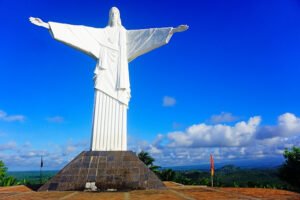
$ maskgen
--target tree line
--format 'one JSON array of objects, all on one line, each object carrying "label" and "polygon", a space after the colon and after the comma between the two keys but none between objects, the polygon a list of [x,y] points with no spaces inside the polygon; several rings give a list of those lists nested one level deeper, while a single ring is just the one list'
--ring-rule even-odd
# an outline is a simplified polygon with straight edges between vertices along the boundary
[{"label": "tree line", "polygon": [[[216,170],[214,180],[214,185],[221,187],[248,187],[271,188],[284,189],[296,191],[300,191],[300,147],[293,147],[290,149],[285,149],[283,155],[285,159],[284,163],[280,167],[273,169],[243,169],[236,167],[232,165],[228,165]],[[210,174],[208,171],[192,170],[187,170],[175,171],[171,169],[164,169],[154,164],[155,159],[147,152],[141,151],[138,155],[139,159],[145,163],[162,181],[172,181],[186,185],[205,185],[210,186]]]}]

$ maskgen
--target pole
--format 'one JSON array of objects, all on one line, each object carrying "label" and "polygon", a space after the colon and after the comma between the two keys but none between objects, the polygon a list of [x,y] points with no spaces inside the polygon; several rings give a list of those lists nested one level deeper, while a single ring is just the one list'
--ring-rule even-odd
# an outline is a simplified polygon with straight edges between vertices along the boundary
[{"label": "pole", "polygon": [[40,170],[40,183],[42,186],[42,172],[43,162],[43,158],[41,155],[41,159]]},{"label": "pole", "polygon": [[214,171],[214,161],[213,156],[214,155],[210,154],[210,167],[211,181],[211,187],[213,187],[213,183]]},{"label": "pole", "polygon": [[42,184],[42,177],[41,170],[42,168],[40,166],[40,184]]}]

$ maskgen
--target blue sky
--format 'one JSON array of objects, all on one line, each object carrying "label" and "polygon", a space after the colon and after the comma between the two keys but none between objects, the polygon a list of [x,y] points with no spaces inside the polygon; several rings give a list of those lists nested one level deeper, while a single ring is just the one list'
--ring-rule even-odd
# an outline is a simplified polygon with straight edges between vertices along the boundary
[{"label": "blue sky", "polygon": [[173,26],[187,24],[191,27],[188,31],[174,35],[169,44],[140,57],[130,63],[130,74],[132,97],[128,114],[128,146],[132,151],[147,150],[157,159],[157,163],[164,166],[195,165],[209,162],[209,154],[213,153],[217,162],[226,162],[237,164],[242,161],[258,161],[263,162],[271,160],[277,163],[282,163],[282,149],[296,145],[300,146],[300,58],[300,4],[298,0],[242,1],[229,0],[183,1],[143,1],[131,0],[115,1],[93,0],[57,1],[44,1],[30,0],[18,1],[0,0],[1,31],[0,66],[0,159],[5,160],[10,170],[38,169],[40,154],[44,155],[46,169],[59,169],[81,151],[89,148],[92,118],[93,100],[93,71],[96,63],[87,56],[52,39],[48,31],[28,22],[28,16],[39,17],[46,21],[52,21],[98,27],[106,26],[108,19],[108,11],[113,6],[120,8],[123,25],[128,29]]}]

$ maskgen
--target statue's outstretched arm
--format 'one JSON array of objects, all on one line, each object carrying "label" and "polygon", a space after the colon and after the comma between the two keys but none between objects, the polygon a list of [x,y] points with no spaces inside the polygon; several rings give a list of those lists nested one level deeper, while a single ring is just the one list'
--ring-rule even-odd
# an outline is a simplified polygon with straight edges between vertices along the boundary
[{"label": "statue's outstretched arm", "polygon": [[43,27],[49,29],[49,24],[41,20],[40,18],[30,17],[29,19],[32,24]]},{"label": "statue's outstretched arm", "polygon": [[32,24],[43,27],[49,30],[50,33],[53,38],[63,43],[84,53],[90,56],[95,59],[98,59],[99,53],[99,48],[100,46],[96,39],[92,36],[96,35],[95,36],[101,35],[102,31],[99,29],[84,26],[80,25],[74,25],[62,23],[52,22],[50,21],[47,23],[40,19],[41,18],[30,17],[29,20]]},{"label": "statue's outstretched arm", "polygon": [[137,57],[153,50],[159,47],[168,43],[174,33],[178,32],[182,32],[190,28],[186,25],[181,25],[175,28],[171,27],[155,28],[145,29],[131,30],[127,30],[127,52],[128,60],[129,62],[133,60]]},{"label": "statue's outstretched arm", "polygon": [[180,25],[177,27],[172,29],[171,34],[173,34],[177,32],[181,32],[185,31],[190,27],[187,25]]}]

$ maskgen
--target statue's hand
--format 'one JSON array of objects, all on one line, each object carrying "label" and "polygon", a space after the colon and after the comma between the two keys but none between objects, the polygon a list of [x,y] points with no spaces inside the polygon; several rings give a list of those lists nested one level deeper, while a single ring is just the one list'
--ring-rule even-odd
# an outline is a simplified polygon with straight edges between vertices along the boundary
[{"label": "statue's hand", "polygon": [[172,31],[173,33],[177,32],[181,32],[185,31],[190,27],[187,25],[179,25],[179,26],[173,29]]},{"label": "statue's hand", "polygon": [[46,23],[39,18],[30,17],[29,19],[32,24],[39,26],[44,27],[48,29],[49,29],[49,25],[50,24]]},{"label": "statue's hand", "polygon": [[177,27],[178,31],[178,32],[182,32],[187,30],[189,27],[188,25],[180,25]]}]

